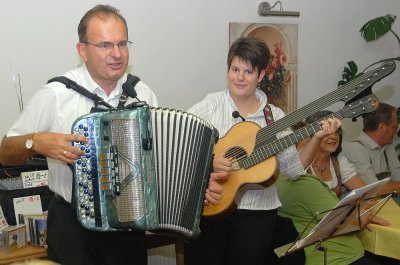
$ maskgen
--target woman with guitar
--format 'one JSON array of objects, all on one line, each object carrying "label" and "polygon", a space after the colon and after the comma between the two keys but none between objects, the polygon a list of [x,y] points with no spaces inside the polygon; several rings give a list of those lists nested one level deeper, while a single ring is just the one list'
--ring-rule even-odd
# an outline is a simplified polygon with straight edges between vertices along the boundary
[{"label": "woman with guitar", "polygon": [[[246,150],[240,147],[249,142],[250,138],[256,138],[256,132],[251,136],[246,135],[253,130],[252,126],[265,127],[271,119],[277,120],[284,116],[284,112],[279,108],[267,103],[267,96],[257,88],[259,83],[263,78],[270,56],[268,48],[262,40],[251,38],[240,38],[232,44],[227,59],[228,70],[227,77],[228,89],[224,91],[210,94],[203,100],[188,110],[190,112],[212,123],[219,131],[221,137],[214,150],[215,155],[213,163],[214,172],[227,172],[227,177],[218,181],[223,189],[222,198],[216,205],[222,202],[229,192],[234,192],[236,209],[224,212],[225,216],[204,217],[204,213],[210,205],[206,202],[202,218],[200,223],[201,231],[199,238],[186,244],[185,249],[185,264],[233,265],[237,264],[268,265],[268,256],[273,250],[273,243],[277,217],[277,209],[281,204],[274,185],[268,186],[256,183],[240,185],[237,190],[229,190],[232,186],[224,186],[229,178],[233,178],[233,172],[237,169],[233,159],[246,154]],[[262,182],[273,176],[278,165],[283,174],[295,178],[299,175],[304,174],[305,170],[313,160],[315,152],[324,136],[334,132],[342,125],[339,119],[328,119],[321,122],[321,128],[304,147],[300,155],[294,145],[277,154],[277,160],[273,157],[268,159],[267,165],[261,163],[259,171],[269,176],[258,182]],[[217,146],[222,142],[230,142],[229,150],[219,153]],[[280,132],[278,138],[286,134],[286,132]],[[239,130],[235,130],[239,125],[243,125]],[[254,172],[248,169],[247,173]]]}]

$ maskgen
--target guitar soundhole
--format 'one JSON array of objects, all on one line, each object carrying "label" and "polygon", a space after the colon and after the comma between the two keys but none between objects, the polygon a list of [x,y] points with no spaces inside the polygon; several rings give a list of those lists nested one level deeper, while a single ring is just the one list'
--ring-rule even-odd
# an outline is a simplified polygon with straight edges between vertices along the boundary
[{"label": "guitar soundhole", "polygon": [[237,159],[239,158],[243,158],[243,157],[247,156],[247,155],[246,151],[242,148],[238,147],[233,147],[229,149],[228,149],[226,153],[224,155],[225,158],[229,158],[233,157]]}]

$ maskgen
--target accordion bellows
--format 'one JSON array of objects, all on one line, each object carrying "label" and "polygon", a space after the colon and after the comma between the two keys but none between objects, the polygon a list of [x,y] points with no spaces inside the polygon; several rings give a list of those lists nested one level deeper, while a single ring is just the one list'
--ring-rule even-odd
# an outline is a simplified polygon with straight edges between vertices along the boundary
[{"label": "accordion bellows", "polygon": [[76,208],[79,222],[88,229],[100,231],[133,230],[162,231],[181,234],[188,237],[196,237],[199,233],[199,224],[203,206],[204,195],[210,173],[213,148],[219,133],[212,125],[193,115],[179,110],[156,108],[150,108],[146,103],[130,109],[87,114],[77,119],[72,126],[72,133],[82,135],[88,139],[87,143],[73,142],[74,146],[83,150],[85,154],[74,163],[74,191]]}]

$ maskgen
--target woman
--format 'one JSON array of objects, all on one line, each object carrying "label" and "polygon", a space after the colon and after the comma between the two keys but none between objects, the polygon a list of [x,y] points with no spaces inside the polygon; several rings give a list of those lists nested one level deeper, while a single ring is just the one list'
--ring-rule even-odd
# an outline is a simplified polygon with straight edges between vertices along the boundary
[{"label": "woman", "polygon": [[[201,233],[198,239],[188,243],[185,247],[185,264],[232,265],[240,265],[244,264],[261,265],[269,264],[268,255],[272,253],[274,238],[277,222],[277,208],[281,205],[274,185],[266,187],[258,184],[252,184],[241,187],[236,198],[237,209],[227,217],[219,220],[203,218],[200,223]],[[225,137],[233,126],[240,122],[242,118],[255,123],[262,127],[268,125],[263,111],[267,105],[267,96],[257,88],[264,75],[270,56],[269,51],[265,43],[261,40],[253,38],[239,38],[232,45],[229,51],[227,60],[228,70],[227,78],[228,86],[227,90],[210,94],[203,100],[188,110],[190,112],[208,121],[217,128],[221,136]],[[304,173],[304,169],[312,162],[315,150],[324,136],[335,131],[342,124],[336,119],[329,119],[322,122],[322,130],[315,135],[304,147],[300,156],[296,148],[292,146],[278,154],[277,159],[281,171],[292,178]],[[215,155],[213,163],[214,172],[232,172],[232,158]],[[268,105],[275,121],[285,115],[282,110],[272,105]],[[232,147],[243,143],[232,142]],[[239,115],[233,115],[239,111]]]},{"label": "woman", "polygon": [[[352,164],[343,156],[337,155],[341,149],[342,134],[340,129],[323,137],[317,150],[315,158],[308,170],[309,175],[305,175],[293,181],[282,174],[277,180],[276,186],[283,206],[278,210],[280,215],[291,218],[297,230],[303,238],[308,235],[321,219],[326,211],[335,207],[339,201],[338,196],[340,193],[341,181],[349,189],[355,189],[365,185],[354,170]],[[327,264],[338,265],[344,264],[359,265],[371,265],[380,264],[369,257],[369,255],[365,255],[363,247],[356,234],[353,233],[327,239],[322,242],[322,246],[327,250]],[[306,260],[306,265],[323,264],[325,259],[324,253],[312,245],[305,248]],[[332,114],[330,111],[321,111],[305,119],[307,124],[309,124],[320,120]],[[371,221],[372,215],[365,216],[363,219],[382,225],[391,225],[387,221],[375,216]],[[297,147],[301,152],[302,148],[311,138],[307,138],[299,143]],[[296,128],[304,126],[306,124],[297,124]]]},{"label": "woman", "polygon": [[[337,131],[326,136],[322,139],[316,152],[315,159],[307,170],[307,173],[317,176],[327,184],[333,192],[334,191],[339,198],[342,196],[342,184],[348,190],[352,190],[366,185],[358,175],[353,164],[349,162],[347,158],[341,154],[342,130],[340,127]],[[310,124],[330,116],[333,112],[326,110],[320,111],[313,115],[309,116],[306,120],[306,124]],[[304,143],[308,141],[308,139],[298,144],[298,149],[301,150]]]}]

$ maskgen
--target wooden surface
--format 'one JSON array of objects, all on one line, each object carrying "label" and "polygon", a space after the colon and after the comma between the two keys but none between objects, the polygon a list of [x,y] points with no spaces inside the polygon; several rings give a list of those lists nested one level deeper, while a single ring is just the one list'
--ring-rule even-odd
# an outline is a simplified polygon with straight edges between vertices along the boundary
[{"label": "wooden surface", "polygon": [[[30,245],[14,250],[7,254],[0,251],[0,265],[4,264],[8,264],[19,261],[23,261],[27,259],[38,259],[47,257],[47,248]],[[147,247],[148,249],[160,247],[175,244],[176,262],[177,265],[184,265],[184,243],[182,238],[178,237],[173,237],[148,233],[146,234],[147,240]]]},{"label": "wooden surface", "polygon": [[24,247],[23,248],[14,250],[6,254],[0,251],[0,264],[8,264],[19,261],[23,261],[27,259],[33,259],[33,258],[37,259],[47,257],[47,248],[30,245],[28,245]]}]

